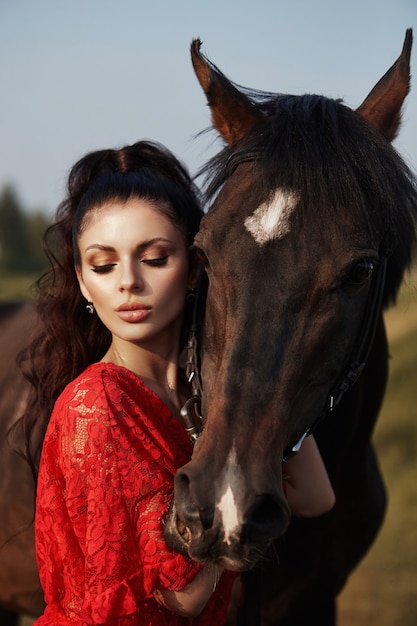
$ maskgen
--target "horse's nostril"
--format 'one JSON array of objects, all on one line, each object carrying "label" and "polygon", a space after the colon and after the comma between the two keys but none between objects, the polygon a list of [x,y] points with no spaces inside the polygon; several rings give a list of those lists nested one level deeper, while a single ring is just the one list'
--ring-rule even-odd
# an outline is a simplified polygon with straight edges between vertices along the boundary
[{"label": "horse's nostril", "polygon": [[183,471],[181,470],[177,472],[174,480],[175,498],[178,510],[186,514],[186,513],[190,514],[191,505],[190,488],[190,481],[188,475]]},{"label": "horse's nostril", "polygon": [[[200,495],[199,499],[196,493],[193,493],[190,475],[183,469],[178,471],[174,481],[175,487],[175,498],[177,509],[182,519],[188,524],[192,525],[195,530],[196,524],[206,530],[212,527],[213,523],[213,507]],[[198,484],[198,480],[192,484]]]},{"label": "horse's nostril", "polygon": [[290,519],[289,512],[285,507],[280,505],[272,496],[265,495],[257,497],[248,514],[247,521],[245,525],[244,540],[249,544],[255,544],[259,542],[269,542],[281,536],[288,526]]},{"label": "horse's nostril", "polygon": [[178,471],[175,477],[174,482],[175,501],[178,514],[186,524],[199,521],[199,513],[197,504],[194,500],[191,493],[191,480],[186,471],[183,469]]},{"label": "horse's nostril", "polygon": [[178,490],[179,495],[183,493],[188,493],[189,491],[189,487],[190,481],[187,474],[183,471],[179,470],[175,478],[175,488],[177,492]]}]

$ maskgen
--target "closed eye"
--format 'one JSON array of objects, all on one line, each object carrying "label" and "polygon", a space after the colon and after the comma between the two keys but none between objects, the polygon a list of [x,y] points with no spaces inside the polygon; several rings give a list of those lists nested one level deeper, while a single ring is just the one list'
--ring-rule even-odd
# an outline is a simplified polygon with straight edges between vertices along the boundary
[{"label": "closed eye", "polygon": [[93,265],[92,267],[92,271],[96,273],[109,273],[114,268],[116,264],[107,264],[103,265]]},{"label": "closed eye", "polygon": [[166,265],[167,261],[168,261],[169,255],[164,255],[166,256],[150,259],[142,259],[140,262],[153,267],[160,267]]}]

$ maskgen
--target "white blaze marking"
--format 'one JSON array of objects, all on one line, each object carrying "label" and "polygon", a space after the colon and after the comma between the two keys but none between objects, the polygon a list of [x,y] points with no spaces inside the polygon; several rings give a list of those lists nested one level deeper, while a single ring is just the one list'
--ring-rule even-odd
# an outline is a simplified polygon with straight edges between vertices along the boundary
[{"label": "white blaze marking", "polygon": [[270,201],[264,203],[257,208],[252,215],[247,218],[244,223],[246,228],[253,236],[256,242],[261,246],[273,239],[280,239],[289,232],[289,217],[299,201],[299,194],[294,190],[283,188],[278,188]]},{"label": "white blaze marking", "polygon": [[226,542],[229,546],[231,543],[231,537],[237,529],[239,525],[238,514],[233,492],[230,485],[229,485],[226,491],[222,497],[218,505],[218,508],[222,516]]},{"label": "white blaze marking", "polygon": [[224,480],[224,489],[223,494],[217,504],[217,507],[222,519],[222,522],[225,535],[225,541],[229,546],[232,542],[233,536],[240,527],[239,511],[237,506],[235,493],[239,490],[239,485],[243,483],[243,475],[237,463],[236,451],[233,448],[230,453],[228,464],[228,470]]}]

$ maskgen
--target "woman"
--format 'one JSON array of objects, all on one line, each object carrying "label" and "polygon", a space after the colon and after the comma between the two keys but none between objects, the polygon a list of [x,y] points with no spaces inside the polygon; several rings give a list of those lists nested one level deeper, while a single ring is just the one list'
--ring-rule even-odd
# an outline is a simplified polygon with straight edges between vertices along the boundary
[{"label": "woman", "polygon": [[[68,196],[58,210],[56,223],[46,235],[54,268],[39,283],[38,305],[42,328],[29,350],[30,376],[37,394],[26,416],[33,442],[44,439],[37,483],[36,534],[37,559],[47,607],[37,626],[74,624],[167,625],[224,623],[234,575],[215,565],[204,566],[174,552],[163,541],[163,524],[170,505],[175,471],[190,460],[192,449],[179,413],[190,393],[177,365],[187,324],[187,294],[194,288],[195,274],[190,248],[202,215],[195,190],[183,166],[164,148],[145,141],[118,150],[105,150],[89,154],[76,164],[69,175]],[[35,446],[31,455],[36,469],[40,450]],[[294,483],[296,495],[304,502],[309,499],[308,488],[305,498]],[[316,466],[325,473],[320,457]]]},{"label": "woman", "polygon": [[[214,566],[204,567],[168,549],[163,539],[163,522],[171,500],[174,473],[191,457],[191,447],[178,411],[190,394],[176,367],[181,346],[187,292],[194,286],[189,248],[202,216],[197,193],[185,169],[166,149],[146,141],[118,150],[104,150],[87,155],[76,164],[69,175],[68,196],[59,209],[56,223],[46,235],[54,268],[39,284],[38,305],[42,327],[28,354],[36,397],[25,419],[32,420],[32,440],[42,440],[47,425],[37,483],[36,541],[39,570],[47,607],[37,624],[184,624],[209,604],[197,623],[211,623],[211,619],[224,620],[231,581],[224,576],[212,594],[222,570]],[[39,454],[32,449],[35,467]]]}]

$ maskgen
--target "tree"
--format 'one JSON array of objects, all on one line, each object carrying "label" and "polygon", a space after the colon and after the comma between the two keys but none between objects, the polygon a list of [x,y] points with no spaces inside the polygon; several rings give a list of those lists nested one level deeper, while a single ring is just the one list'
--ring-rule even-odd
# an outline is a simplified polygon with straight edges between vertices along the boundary
[{"label": "tree", "polygon": [[42,246],[42,239],[45,231],[51,222],[42,212],[38,212],[27,217],[27,230],[30,249],[30,266],[29,270],[33,272],[41,272],[45,270],[49,267],[49,263]]},{"label": "tree", "polygon": [[0,193],[0,274],[36,273],[42,270],[48,265],[41,246],[42,235],[48,223],[47,219],[42,214],[38,213],[28,217],[22,209],[16,193],[12,186],[6,185]]}]

